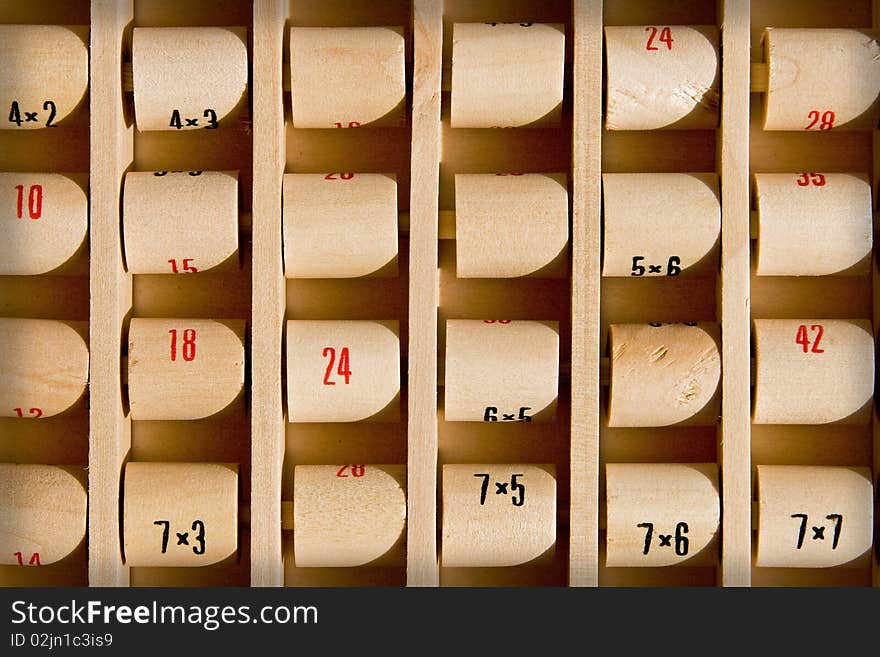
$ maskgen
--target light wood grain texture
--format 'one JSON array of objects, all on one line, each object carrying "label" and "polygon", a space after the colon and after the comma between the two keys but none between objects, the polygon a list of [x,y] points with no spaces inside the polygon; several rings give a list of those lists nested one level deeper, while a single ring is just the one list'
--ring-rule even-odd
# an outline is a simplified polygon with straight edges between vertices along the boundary
[{"label": "light wood grain texture", "polygon": [[132,67],[135,113],[138,131],[216,129],[231,122],[230,118],[239,116],[247,105],[248,61],[245,30],[241,28],[209,27],[134,27],[132,41]]},{"label": "light wood grain texture", "polygon": [[251,395],[251,586],[282,586],[284,582],[281,535],[281,479],[285,442],[280,361],[285,303],[285,291],[282,258],[282,177],[284,169],[284,122],[282,76],[283,43],[287,4],[278,0],[254,0],[254,35],[253,90],[254,123],[262,127],[254,133],[253,236],[253,263],[260,263],[252,270]]},{"label": "light wood grain texture", "polygon": [[678,275],[714,256],[716,266],[721,227],[721,213],[717,174],[622,173],[603,175],[604,225],[602,276],[659,276]]},{"label": "light wood grain texture", "polygon": [[648,567],[667,566],[703,561],[714,564],[717,560],[717,539],[720,533],[720,502],[717,464],[610,464],[606,465],[607,534],[606,561],[608,566]]},{"label": "light wood grain texture", "polygon": [[119,513],[121,467],[131,445],[130,422],[123,411],[119,356],[122,352],[122,320],[131,307],[132,297],[131,277],[124,272],[119,228],[120,206],[119,198],[123,174],[133,158],[132,132],[123,112],[120,64],[123,56],[120,34],[133,17],[133,1],[95,0],[91,7],[90,67],[92,78],[90,89],[91,136],[90,211],[90,337],[91,359],[90,377],[89,504],[89,585],[94,586],[124,586],[129,584],[129,570],[122,561]]},{"label": "light wood grain texture", "polygon": [[236,553],[238,546],[238,464],[195,463],[129,462],[124,468],[123,527],[125,561],[130,566],[206,566],[219,562]]},{"label": "light wood grain texture", "polygon": [[573,46],[572,201],[571,358],[571,374],[569,558],[568,585],[573,586],[598,586],[599,392],[599,373],[601,208],[602,78],[602,34],[603,2],[587,0],[575,0],[572,4]]},{"label": "light wood grain texture", "polygon": [[0,275],[30,275],[45,274],[65,264],[82,248],[88,228],[88,203],[85,191],[79,182],[65,175],[50,173],[0,173],[0,205],[3,209],[0,221],[4,227],[4,238],[0,246]]},{"label": "light wood grain texture", "polygon": [[509,421],[536,422],[553,420],[559,387],[559,336],[557,323],[545,323],[534,321],[446,320],[445,396],[444,417],[446,421]]},{"label": "light wood grain texture", "polygon": [[128,396],[131,420],[192,420],[208,417],[223,410],[242,394],[245,383],[244,321],[220,321],[185,318],[132,318],[128,333]]},{"label": "light wood grain texture", "polygon": [[444,567],[496,567],[522,564],[536,559],[556,545],[556,484],[555,467],[524,464],[444,464],[442,487],[442,532],[441,559]]},{"label": "light wood grain texture", "polygon": [[873,331],[869,320],[837,320],[807,318],[786,320],[754,319],[754,337],[756,360],[753,419],[756,424],[824,424],[838,422],[867,423],[870,416],[875,380]]},{"label": "light wood grain texture", "polygon": [[866,175],[839,173],[820,174],[816,173],[776,174],[754,174],[755,201],[758,213],[756,255],[756,274],[772,276],[826,275],[846,273],[864,275],[868,271],[873,240],[873,219],[871,187]]},{"label": "light wood grain texture", "polygon": [[441,153],[440,93],[442,64],[443,0],[413,0],[413,73],[410,210],[409,332],[407,489],[408,494],[407,547],[407,586],[437,586],[439,582],[436,509],[438,445],[437,409],[437,310],[439,301],[437,240],[438,194]]},{"label": "light wood grain texture", "polygon": [[82,336],[71,326],[61,321],[36,319],[0,318],[0,374],[4,382],[0,392],[0,417],[35,418],[50,417],[63,412],[75,404],[85,392],[89,374],[89,349]]},{"label": "light wood grain texture", "polygon": [[722,344],[722,419],[718,437],[718,459],[721,465],[722,532],[720,584],[724,586],[749,586],[751,582],[751,504],[752,496],[750,454],[750,315],[749,166],[749,60],[750,1],[746,0],[724,0],[721,6],[722,38],[722,95],[720,141],[719,145],[722,213],[722,243],[719,291]]},{"label": "light wood grain texture", "polygon": [[89,79],[88,28],[81,26],[72,27],[57,25],[0,25],[0,105],[8,114],[0,124],[3,129],[36,129],[59,126],[77,108],[86,96]]},{"label": "light wood grain texture", "polygon": [[367,564],[383,557],[403,538],[406,519],[405,467],[397,465],[297,465],[294,472],[294,550],[297,567],[352,567]]},{"label": "light wood grain texture", "polygon": [[721,370],[720,335],[716,324],[687,325],[683,324],[613,324],[609,327],[610,383],[608,409],[608,426],[613,427],[646,427],[690,423],[716,424],[719,415]]},{"label": "light wood grain texture", "polygon": [[858,468],[785,465],[758,465],[756,483],[758,495],[757,542],[756,567],[775,567],[826,568],[846,564],[867,555],[872,545],[873,527],[873,490],[870,468]]},{"label": "light wood grain texture", "polygon": [[610,130],[650,130],[663,128],[714,129],[718,124],[720,72],[718,50],[718,28],[714,26],[609,26],[605,28],[605,52],[607,77],[606,128]]},{"label": "light wood grain texture", "polygon": [[554,262],[567,257],[568,233],[568,208],[567,177],[538,174],[504,175],[492,174],[455,174],[456,211],[454,216],[456,245],[456,276],[464,278],[504,278],[538,274],[543,268],[550,268],[544,276],[566,276],[568,269],[564,264],[550,267]]},{"label": "light wood grain texture", "polygon": [[405,84],[404,36],[402,27],[291,27],[290,32],[290,84],[293,126],[299,128],[347,128],[371,125],[386,125],[398,123],[404,118]]},{"label": "light wood grain texture", "polygon": [[394,175],[337,172],[325,174],[285,174],[283,180],[283,233],[285,276],[289,278],[350,278],[372,275],[396,276],[398,272],[398,229],[397,182]]},{"label": "light wood grain texture", "polygon": [[43,465],[0,463],[0,563],[10,565],[49,565],[65,558],[83,541],[86,531],[87,494],[83,481],[62,467]]},{"label": "light wood grain texture", "polygon": [[562,26],[526,23],[459,23],[452,26],[451,127],[459,128],[519,127],[542,121],[559,121],[563,93],[565,35]]},{"label": "light wood grain texture", "polygon": [[238,252],[239,240],[238,201],[239,197],[238,172],[205,171],[201,172],[163,172],[130,172],[125,175],[123,197],[123,238],[127,270],[135,274],[191,273],[208,270],[225,262]]},{"label": "light wood grain texture", "polygon": [[800,130],[869,129],[875,126],[880,108],[880,43],[867,32],[852,29],[812,28],[784,28],[769,26],[763,36],[765,60],[769,67],[768,91],[765,95],[765,112],[763,126],[765,130]]},{"label": "light wood grain texture", "polygon": [[316,422],[399,421],[401,391],[399,326],[397,321],[382,322],[349,320],[292,320],[287,322],[286,338],[287,368],[287,408],[289,422]]}]

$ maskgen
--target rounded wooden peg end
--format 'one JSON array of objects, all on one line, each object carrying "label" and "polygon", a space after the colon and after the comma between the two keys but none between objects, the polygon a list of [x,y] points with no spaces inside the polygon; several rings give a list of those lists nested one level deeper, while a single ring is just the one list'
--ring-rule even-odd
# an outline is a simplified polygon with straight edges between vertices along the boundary
[{"label": "rounded wooden peg end", "polygon": [[183,172],[160,172],[129,172],[125,178],[123,200],[123,240],[128,271],[135,274],[185,274],[208,270],[228,260],[237,253],[239,237],[238,214],[238,172],[199,171]]},{"label": "rounded wooden peg end", "polygon": [[444,403],[444,417],[446,421],[507,422],[549,421],[554,417],[558,392],[559,352],[558,324],[551,322],[508,320],[447,320]]},{"label": "rounded wooden peg end", "polygon": [[854,467],[785,465],[758,465],[756,483],[758,498],[757,555],[755,565],[765,567],[822,568],[846,564],[864,555],[871,549],[873,534],[873,514],[874,496],[870,469]]},{"label": "rounded wooden peg end", "polygon": [[87,495],[83,481],[66,469],[59,466],[3,463],[0,467],[0,564],[28,566],[50,565],[66,557],[80,545],[86,533]]},{"label": "rounded wooden peg end", "polygon": [[683,129],[714,129],[718,126],[720,99],[719,33],[717,26],[673,26],[654,25],[650,26],[605,26],[607,89],[605,127],[609,130],[650,130],[666,128]]},{"label": "rounded wooden peg end", "polygon": [[[568,195],[565,175],[501,173],[497,174],[455,174],[456,275],[461,278],[504,278],[535,275],[565,255],[568,242]],[[564,276],[565,267],[557,267],[546,276]]]},{"label": "rounded wooden peg end", "polygon": [[562,25],[524,23],[455,23],[452,34],[451,108],[451,128],[497,128],[520,127],[538,123],[559,123],[563,97],[565,58],[565,33]]},{"label": "rounded wooden peg end", "polygon": [[720,504],[718,466],[714,464],[606,464],[607,523],[606,566],[648,567],[677,565],[698,559],[712,546],[716,545],[720,521]]},{"label": "rounded wooden peg end", "polygon": [[130,566],[206,566],[222,561],[236,553],[238,548],[238,465],[221,463],[131,462],[125,465],[123,487],[123,537],[125,563]]},{"label": "rounded wooden peg end", "polygon": [[216,129],[229,123],[229,118],[243,111],[246,106],[248,77],[248,59],[245,28],[227,27],[134,27],[132,39],[132,68],[136,124],[139,131]]},{"label": "rounded wooden peg end", "polygon": [[863,320],[798,319],[792,320],[755,319],[753,323],[756,369],[753,404],[753,422],[760,424],[823,424],[836,422],[861,423],[869,421],[874,388],[874,340],[870,322]]},{"label": "rounded wooden peg end", "polygon": [[869,270],[873,236],[873,221],[871,187],[866,176],[857,174],[804,172],[798,173],[754,174],[754,189],[758,218],[758,230],[755,269],[756,275],[779,276],[812,276],[842,274],[864,274]]},{"label": "rounded wooden peg end", "polygon": [[442,470],[442,528],[441,565],[445,567],[500,567],[521,565],[534,560],[554,548],[556,540],[556,490],[555,467],[551,465],[501,464],[444,464]]},{"label": "rounded wooden peg end", "polygon": [[0,390],[0,417],[40,418],[56,415],[67,410],[81,398],[86,389],[89,373],[89,350],[84,338],[71,326],[61,321],[37,319],[0,318],[0,367],[4,380]]},{"label": "rounded wooden peg end", "polygon": [[718,247],[721,225],[721,214],[718,176],[714,174],[646,173],[603,174],[604,228],[602,275],[606,276],[625,277],[677,276],[706,260]]},{"label": "rounded wooden peg end", "polygon": [[51,128],[60,125],[84,100],[88,86],[89,74],[88,28],[53,25],[0,25],[0,105],[4,113],[0,129],[30,129]]},{"label": "rounded wooden peg end", "polygon": [[349,278],[373,275],[397,275],[398,231],[397,183],[394,175],[335,172],[326,174],[285,174],[283,178],[283,198],[282,221],[285,274],[287,278]]},{"label": "rounded wooden peg end", "polygon": [[135,318],[130,321],[128,348],[128,395],[132,420],[187,420],[208,417],[225,409],[241,394],[244,384],[244,321],[223,321],[196,319],[171,319]]},{"label": "rounded wooden peg end", "polygon": [[400,363],[399,325],[397,321],[327,320],[288,320],[286,336],[287,366],[287,407],[289,422],[322,422],[395,421],[399,420]]},{"label": "rounded wooden peg end", "polygon": [[351,567],[364,565],[383,557],[403,538],[406,519],[406,471],[403,465],[297,465],[294,472],[294,543],[295,565],[299,567]]},{"label": "rounded wooden peg end", "polygon": [[769,68],[768,90],[764,95],[764,130],[826,131],[838,129],[871,129],[875,127],[880,113],[880,44],[875,36],[856,29],[808,28],[767,28],[763,34],[764,56]]},{"label": "rounded wooden peg end", "polygon": [[720,411],[719,387],[721,376],[719,325],[710,323],[652,324],[613,324],[609,326],[609,345],[611,365],[608,405],[608,425],[612,427],[653,427],[680,424],[714,424]]},{"label": "rounded wooden peg end", "polygon": [[405,84],[405,44],[402,27],[291,27],[290,32],[290,59],[292,122],[295,128],[354,128],[369,125],[395,125],[404,118]]}]

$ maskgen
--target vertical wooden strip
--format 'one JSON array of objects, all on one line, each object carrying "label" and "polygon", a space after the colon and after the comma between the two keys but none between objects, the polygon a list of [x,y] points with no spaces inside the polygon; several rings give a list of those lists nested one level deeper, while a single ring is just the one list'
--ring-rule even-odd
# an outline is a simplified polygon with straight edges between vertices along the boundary
[{"label": "vertical wooden strip", "polygon": [[286,13],[285,3],[280,0],[254,0],[253,81],[253,170],[252,227],[253,253],[252,268],[251,403],[252,423],[251,462],[251,586],[284,586],[281,525],[281,493],[282,469],[285,446],[285,427],[282,408],[281,365],[282,332],[285,309],[285,282],[282,263],[281,202],[281,185],[285,162],[285,142],[282,78],[283,40]]},{"label": "vertical wooden strip", "polygon": [[439,576],[436,530],[436,502],[438,443],[437,410],[437,311],[439,303],[438,274],[438,244],[439,176],[441,153],[441,93],[443,0],[413,0],[413,90],[410,219],[409,345],[408,386],[408,479],[407,586],[438,586]]},{"label": "vertical wooden strip", "polygon": [[748,0],[725,0],[723,4],[722,29],[722,101],[720,161],[722,203],[722,248],[720,285],[722,342],[722,420],[719,453],[722,467],[722,547],[721,582],[723,586],[749,586],[751,582],[751,476],[750,453],[750,329],[749,146],[750,9]]},{"label": "vertical wooden strip", "polygon": [[572,346],[571,351],[570,542],[569,586],[598,586],[599,464],[599,415],[600,381],[599,376],[601,201],[600,181],[601,173],[603,42],[603,3],[586,0],[575,0],[572,7],[573,17],[572,228],[572,272],[571,295]]},{"label": "vertical wooden strip", "polygon": [[122,561],[119,512],[121,468],[129,450],[131,427],[122,405],[120,358],[122,351],[122,322],[132,303],[131,277],[124,272],[120,234],[120,197],[122,178],[133,157],[133,128],[126,125],[123,109],[121,69],[124,28],[133,18],[133,0],[93,0],[91,7],[90,67],[90,407],[89,494],[89,585],[100,587],[129,585],[129,570]]}]

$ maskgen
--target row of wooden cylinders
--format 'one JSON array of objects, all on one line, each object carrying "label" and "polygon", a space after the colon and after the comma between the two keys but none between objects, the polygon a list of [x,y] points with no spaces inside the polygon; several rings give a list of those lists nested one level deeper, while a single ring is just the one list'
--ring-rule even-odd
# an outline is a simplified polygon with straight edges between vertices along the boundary
[{"label": "row of wooden cylinders", "polygon": [[[867,423],[870,419],[875,379],[875,350],[871,324],[866,320],[814,319],[754,320],[753,422],[763,424]],[[611,324],[602,378],[608,386],[607,423],[614,427],[651,427],[716,423],[720,414],[721,358],[719,328],[715,323],[650,324]],[[540,422],[554,419],[561,371],[557,323],[522,320],[446,320],[446,356],[442,369],[445,421],[494,422]],[[287,416],[290,422],[399,421],[402,361],[397,321],[347,320],[288,320],[286,327]],[[129,323],[126,380],[132,420],[191,420],[215,415],[243,396],[245,377],[244,320],[133,318]],[[0,392],[0,415],[36,418],[53,416],[71,407],[82,395],[88,382],[88,350],[82,335],[64,321],[4,318],[0,320],[0,369],[6,382]]]},{"label": "row of wooden cylinders", "polygon": [[[719,29],[715,26],[609,26],[605,28],[606,126],[607,130],[714,129],[719,124],[720,90]],[[765,93],[765,130],[821,130],[874,127],[880,107],[880,46],[873,35],[856,29],[804,28],[767,28],[763,35],[764,63],[752,69],[752,90]],[[566,37],[563,25],[528,23],[459,23],[452,25],[451,99],[450,126],[469,128],[518,127],[559,121],[564,94]],[[130,75],[122,85],[133,93],[138,130],[214,129],[239,119],[247,111],[248,61],[246,29],[233,27],[134,27],[132,35]],[[403,27],[291,27],[288,40],[292,126],[299,128],[325,128],[399,124],[405,116],[406,86],[405,40]],[[61,123],[85,98],[88,82],[87,30],[82,27],[0,26],[4,65],[0,65],[0,107],[17,103],[22,118],[11,120],[7,128],[40,128]],[[28,120],[24,112],[38,112]]]},{"label": "row of wooden cylinders", "polygon": [[[455,210],[440,212],[439,237],[456,241],[456,275],[463,278],[554,277],[567,276],[569,232],[567,180],[563,174],[455,174]],[[408,227],[408,216],[398,214],[395,175],[337,172],[284,175],[282,222],[285,275],[290,278],[338,278],[397,275],[399,233]],[[755,274],[775,276],[863,274],[869,270],[874,228],[870,180],[860,173],[755,173],[752,235],[755,239]],[[604,234],[602,273],[606,276],[671,276],[716,266],[721,224],[718,175],[709,174],[655,173],[603,174]],[[127,270],[136,274],[192,273],[238,262],[240,225],[238,173],[213,171],[130,172],[124,178],[122,233]],[[0,246],[0,274],[42,274],[59,268],[83,249],[89,216],[84,179],[55,173],[0,173],[0,205],[7,216],[7,238]]]},{"label": "row of wooden cylinders", "polygon": [[[248,520],[239,505],[238,465],[219,463],[128,462],[123,471],[121,514],[124,562],[131,566],[206,566],[237,557],[240,525]],[[649,464],[617,463],[606,465],[604,520],[607,567],[702,565],[717,563],[722,516],[717,464]],[[282,503],[281,530],[293,531],[293,557],[296,567],[351,567],[403,560],[407,511],[404,465],[350,465],[296,465],[293,476],[293,501]],[[821,568],[856,563],[869,554],[873,541],[873,486],[869,469],[831,466],[759,465],[756,470],[756,566]],[[557,538],[558,511],[555,466],[528,464],[443,464],[440,564],[449,567],[497,567],[527,564],[553,552]],[[83,481],[73,471],[57,466],[0,463],[0,564],[46,565],[63,559],[82,543],[86,529],[87,494]]]}]

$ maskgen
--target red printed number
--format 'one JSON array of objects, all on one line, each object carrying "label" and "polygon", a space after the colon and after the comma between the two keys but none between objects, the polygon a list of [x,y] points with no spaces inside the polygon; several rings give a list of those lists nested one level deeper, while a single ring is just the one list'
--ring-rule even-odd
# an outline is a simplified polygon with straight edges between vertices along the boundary
[{"label": "red printed number", "polygon": [[[41,566],[40,556],[38,552],[33,552],[27,564],[27,565],[34,566]],[[23,554],[20,552],[14,552],[13,555],[16,556],[17,560],[19,566],[24,566]]]},{"label": "red printed number", "polygon": [[488,320],[482,320],[485,322],[483,323],[492,324],[496,323],[501,324],[507,324],[511,323],[512,320],[506,319],[497,320],[493,319],[486,319]]},{"label": "red printed number", "polygon": [[808,114],[808,118],[811,122],[803,129],[808,130],[816,128],[820,130],[830,130],[834,127],[835,115],[834,111],[829,110],[822,112],[818,110],[811,110]]},{"label": "red printed number", "polygon": [[351,180],[355,174],[351,172],[345,173],[329,173],[325,176],[324,180]]},{"label": "red printed number", "polygon": [[[197,335],[196,330],[191,328],[183,330],[183,338],[181,352],[182,359],[187,362],[193,361],[196,356],[196,341]],[[178,333],[177,329],[171,329],[168,331],[171,335],[170,356],[172,361],[176,361],[178,352]]]},{"label": "red printed number", "polygon": [[39,418],[44,414],[40,408],[32,407],[28,409],[26,414],[23,408],[18,407],[13,409],[16,413],[18,417],[33,416],[33,418]]},{"label": "red printed number", "polygon": [[[803,353],[814,353],[818,354],[825,353],[819,346],[824,333],[824,329],[823,325],[811,325],[809,330],[815,333],[815,338],[812,342],[809,338],[809,333],[806,325],[800,325],[797,332],[795,343],[801,345],[803,349]],[[810,350],[810,344],[812,344],[812,348]]]},{"label": "red printed number", "polygon": [[[658,33],[658,28],[654,26],[649,26],[644,29],[649,33],[646,45],[646,51],[656,51],[661,50],[654,43]],[[667,50],[671,50],[673,41],[670,27],[663,27],[659,32],[659,38],[656,40],[666,44]]]},{"label": "red printed number", "polygon": [[[27,199],[27,208],[28,217],[35,220],[40,218],[42,213],[43,191],[42,185],[31,185],[28,190]],[[17,218],[23,218],[25,208],[24,205],[24,185],[18,185],[14,187],[18,191],[17,200]]]},{"label": "red printed number", "polygon": [[361,123],[356,121],[351,121],[346,124],[341,122],[335,122],[334,124],[336,128],[357,128],[361,126]]},{"label": "red printed number", "polygon": [[346,478],[350,476],[346,472],[351,471],[351,476],[356,477],[362,477],[365,472],[365,465],[343,465],[335,475],[340,478]]},{"label": "red printed number", "polygon": [[192,258],[184,258],[182,261],[182,272],[178,267],[177,259],[169,259],[167,262],[171,263],[172,273],[180,273],[194,273],[199,272],[197,268],[191,264],[194,259]]},{"label": "red printed number", "polygon": [[812,173],[805,173],[807,172],[801,174],[797,179],[797,185],[804,187],[812,185],[815,186],[825,186],[826,182],[826,177],[822,174]]},{"label": "red printed number", "polygon": [[[350,366],[349,347],[344,347],[339,351],[337,374],[344,378],[344,384],[349,385],[351,374]],[[324,385],[336,385],[336,381],[329,379],[333,374],[334,365],[336,362],[336,350],[332,347],[324,347],[322,356],[329,359],[325,372],[323,382]]]}]

